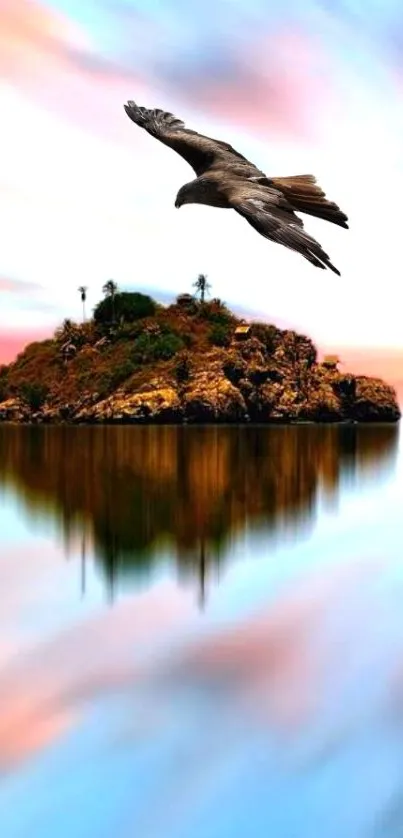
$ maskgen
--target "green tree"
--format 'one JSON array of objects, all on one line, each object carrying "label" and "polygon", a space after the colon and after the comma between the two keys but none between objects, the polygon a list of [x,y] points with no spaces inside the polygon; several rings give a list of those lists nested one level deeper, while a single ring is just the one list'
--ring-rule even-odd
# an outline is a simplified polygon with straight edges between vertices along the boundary
[{"label": "green tree", "polygon": [[105,296],[111,300],[112,322],[116,322],[115,300],[118,289],[118,285],[114,280],[110,279],[104,284],[102,289]]},{"label": "green tree", "polygon": [[86,286],[81,285],[78,288],[81,298],[83,314],[83,322],[85,322],[86,318],[86,313],[85,306],[87,293],[87,289],[88,290]]},{"label": "green tree", "polygon": [[38,411],[43,405],[46,400],[49,391],[46,385],[36,382],[23,382],[18,388],[18,394],[20,397],[28,406],[33,411]]},{"label": "green tree", "polygon": [[118,292],[120,293],[109,294],[97,304],[94,310],[94,319],[96,323],[106,325],[116,318],[124,323],[132,323],[146,317],[152,316],[156,313],[157,306],[155,302],[150,296],[135,292]]},{"label": "green tree", "polygon": [[230,343],[230,330],[228,325],[218,323],[213,325],[209,332],[208,338],[210,343],[217,346],[222,347],[227,347]]},{"label": "green tree", "polygon": [[173,332],[167,332],[155,335],[144,332],[134,341],[133,360],[137,363],[150,363],[151,361],[168,360],[174,356],[178,352],[183,349],[184,344],[182,339]]},{"label": "green tree", "polygon": [[192,284],[196,289],[196,295],[198,294],[200,296],[200,300],[202,304],[204,303],[206,294],[208,294],[209,290],[211,287],[207,280],[207,276],[203,274],[199,274],[198,279]]}]

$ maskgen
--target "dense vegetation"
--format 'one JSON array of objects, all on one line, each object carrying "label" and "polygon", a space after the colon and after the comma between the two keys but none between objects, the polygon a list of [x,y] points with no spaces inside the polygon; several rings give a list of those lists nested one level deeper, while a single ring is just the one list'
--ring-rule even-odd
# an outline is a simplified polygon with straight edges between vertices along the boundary
[{"label": "dense vegetation", "polygon": [[208,299],[209,285],[202,273],[195,282],[195,294],[182,293],[169,305],[163,306],[145,294],[120,290],[112,279],[103,286],[104,296],[96,305],[91,319],[86,319],[86,287],[79,288],[83,312],[82,324],[66,319],[50,339],[29,344],[9,366],[0,367],[0,420],[21,422],[122,422],[190,422],[357,421],[396,421],[401,417],[395,391],[381,380],[340,372],[338,358],[331,357],[318,364],[316,347],[307,336],[265,323],[243,323],[218,298]]},{"label": "dense vegetation", "polygon": [[[105,295],[94,308],[93,317],[80,324],[67,319],[56,330],[53,338],[28,345],[9,366],[0,366],[0,402],[16,396],[34,411],[39,409],[49,396],[55,395],[62,388],[67,401],[76,398],[83,389],[103,397],[121,385],[138,386],[149,376],[149,367],[168,362],[173,363],[175,377],[182,382],[189,378],[191,370],[191,355],[213,346],[228,346],[238,320],[219,299],[205,300],[209,285],[201,274],[195,284],[200,299],[190,294],[180,294],[171,305],[162,306],[149,296],[138,292],[119,292],[116,283],[109,281],[104,287]],[[85,313],[86,288],[80,285],[84,319]]]}]

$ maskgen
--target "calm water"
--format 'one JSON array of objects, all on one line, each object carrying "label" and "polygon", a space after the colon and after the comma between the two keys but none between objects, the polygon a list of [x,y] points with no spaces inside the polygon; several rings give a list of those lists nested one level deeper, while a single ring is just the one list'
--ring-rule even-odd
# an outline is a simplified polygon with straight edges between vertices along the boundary
[{"label": "calm water", "polygon": [[403,834],[403,452],[397,427],[157,428],[23,428],[0,425],[0,833],[2,838],[289,838],[357,838],[361,836],[397,838]]}]

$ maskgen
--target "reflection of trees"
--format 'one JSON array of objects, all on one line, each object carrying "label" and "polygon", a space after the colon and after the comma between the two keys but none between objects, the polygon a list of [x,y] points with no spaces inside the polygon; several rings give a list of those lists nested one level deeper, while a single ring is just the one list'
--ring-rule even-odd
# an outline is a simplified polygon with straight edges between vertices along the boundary
[{"label": "reflection of trees", "polygon": [[76,532],[83,533],[95,543],[95,550],[112,588],[114,575],[146,570],[163,545],[175,551],[182,572],[198,568],[203,585],[209,560],[218,559],[228,539],[251,523],[273,533],[284,527],[297,527],[312,516],[319,488],[335,496],[342,472],[347,471],[358,479],[363,469],[373,467],[395,455],[398,432],[396,426],[305,426],[280,427],[38,427],[0,426],[0,482],[15,487],[30,511],[57,519],[67,539]]}]

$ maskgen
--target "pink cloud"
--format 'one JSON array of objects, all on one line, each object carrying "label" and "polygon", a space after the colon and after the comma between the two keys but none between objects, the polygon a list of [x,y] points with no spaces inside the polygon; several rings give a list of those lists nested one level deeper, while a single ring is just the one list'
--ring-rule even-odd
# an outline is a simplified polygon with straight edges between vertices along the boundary
[{"label": "pink cloud", "polygon": [[[94,131],[126,143],[131,136],[141,144],[140,132],[129,134],[122,107],[124,101],[132,97],[146,104],[164,106],[164,102],[154,102],[147,78],[116,60],[110,63],[96,52],[87,35],[63,15],[44,7],[37,1],[21,0],[17,8],[12,0],[5,0],[2,9],[2,30],[0,36],[0,68],[4,77],[28,94],[30,98]],[[249,41],[235,53],[226,71],[206,80],[201,67],[199,75],[178,74],[171,78],[161,78],[161,86],[198,109],[262,136],[270,134],[308,136],[315,132],[323,118],[322,109],[335,93],[327,57],[321,44],[311,36],[296,31],[280,30],[253,42]]]},{"label": "pink cloud", "polygon": [[33,329],[7,330],[2,327],[0,337],[0,364],[7,364],[14,360],[18,353],[22,351],[26,345],[32,342],[42,340],[50,336],[50,329],[45,327]]},{"label": "pink cloud", "polygon": [[[144,83],[136,77],[114,67],[109,72],[102,62],[95,76],[91,71],[91,45],[87,43],[84,33],[66,17],[42,6],[34,0],[21,0],[17,6],[12,0],[2,0],[2,25],[0,33],[0,70],[3,78],[36,102],[96,133],[100,133],[116,140],[127,140],[128,132],[122,103],[136,91],[136,95],[144,90]],[[88,55],[88,70],[83,60],[78,60],[77,49]]]},{"label": "pink cloud", "polygon": [[0,292],[4,291],[17,294],[22,293],[27,294],[25,293],[33,292],[40,289],[40,287],[38,284],[26,281],[3,276],[2,278],[0,275]]},{"label": "pink cloud", "polygon": [[[337,662],[334,655],[329,669],[329,648],[322,642],[324,621],[331,612],[344,607],[346,601],[357,589],[362,597],[366,578],[382,569],[382,561],[353,561],[351,564],[311,575],[283,594],[274,605],[264,608],[254,616],[210,636],[192,650],[185,653],[182,660],[172,667],[169,677],[175,682],[193,678],[212,689],[216,687],[228,692],[231,703],[237,702],[242,705],[244,718],[259,718],[287,736],[311,722],[319,710],[327,678],[337,672]],[[355,642],[352,634],[350,643]]]},{"label": "pink cloud", "polygon": [[192,596],[179,591],[171,584],[162,584],[157,588],[116,604],[114,608],[88,620],[61,634],[47,644],[41,644],[21,657],[17,657],[0,671],[0,767],[9,770],[61,737],[84,711],[82,703],[101,693],[118,690],[138,682],[141,670],[139,657],[143,644],[148,645],[151,636],[154,644],[163,644],[171,631],[189,618],[193,611]]},{"label": "pink cloud", "polygon": [[403,351],[399,350],[388,350],[380,348],[364,347],[357,348],[331,345],[332,346],[322,347],[322,354],[337,353],[341,360],[342,364],[340,368],[343,371],[348,371],[358,375],[367,375],[382,378],[397,388],[403,393]]},{"label": "pink cloud", "polygon": [[234,67],[233,80],[227,81],[214,80],[210,86],[205,86],[202,78],[196,82],[191,82],[192,99],[203,105],[205,110],[233,124],[250,130],[258,136],[278,135],[310,136],[317,131],[323,117],[322,109],[335,92],[326,55],[318,42],[302,33],[283,31],[250,44],[238,54]]},{"label": "pink cloud", "polygon": [[[280,735],[289,737],[317,719],[329,683],[333,699],[344,670],[346,645],[361,644],[366,635],[367,613],[374,621],[374,602],[365,598],[366,583],[385,567],[382,561],[353,561],[347,565],[317,572],[293,583],[274,603],[269,602],[256,613],[240,619],[233,625],[213,627],[206,636],[186,632],[195,616],[192,596],[168,582],[123,602],[60,634],[47,643],[42,643],[2,668],[0,674],[0,764],[6,771],[56,741],[84,714],[86,705],[101,695],[133,691],[138,697],[145,688],[148,697],[145,721],[152,724],[171,724],[177,696],[192,683],[207,699],[206,705],[195,709],[196,724],[205,724],[204,714],[210,712],[209,696],[219,703],[220,716],[235,710],[246,726],[255,722],[268,725]],[[329,638],[323,630],[328,618],[343,612],[343,622],[337,633],[337,646],[329,657]],[[152,693],[165,696],[166,714],[158,717],[159,698],[154,704]],[[185,639],[186,647],[172,651],[177,632]],[[139,722],[131,718],[126,733]],[[150,638],[156,657],[150,655]],[[355,595],[361,606],[356,613]]]}]

